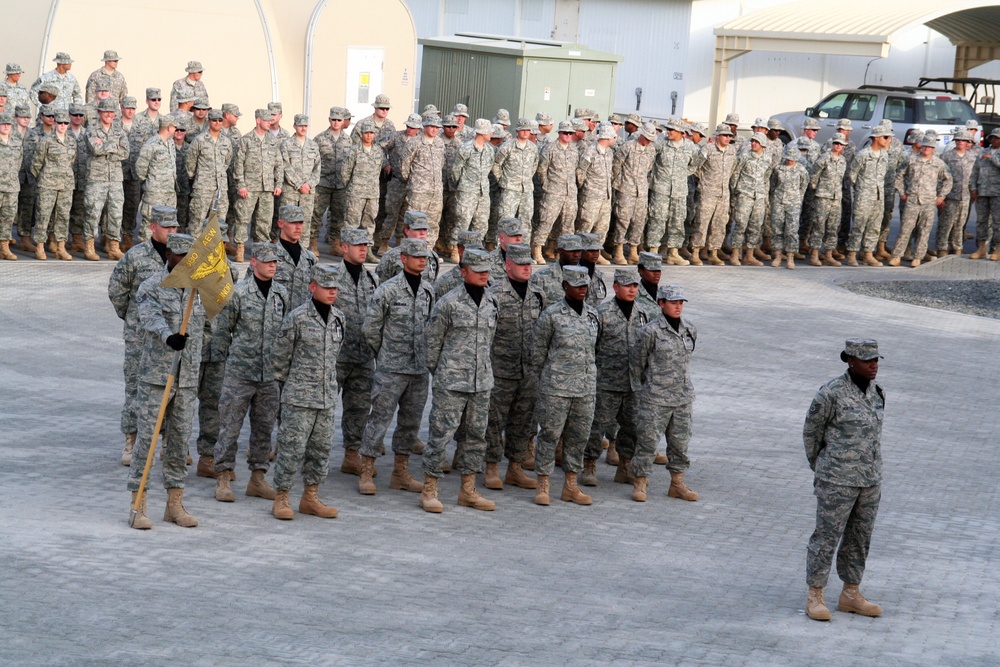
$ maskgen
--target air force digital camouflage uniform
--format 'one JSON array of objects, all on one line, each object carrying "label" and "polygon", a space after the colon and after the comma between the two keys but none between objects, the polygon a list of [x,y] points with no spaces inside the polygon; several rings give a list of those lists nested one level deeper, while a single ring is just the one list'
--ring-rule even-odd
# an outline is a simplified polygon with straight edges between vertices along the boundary
[{"label": "air force digital camouflage uniform", "polygon": [[[579,192],[578,227],[577,231],[597,233],[602,239],[606,237],[610,225],[612,196],[612,177],[614,153],[612,147],[604,147],[595,142],[586,146],[581,152],[577,165],[576,176]],[[545,239],[539,239],[543,244]]]},{"label": "air force digital camouflage uniform", "polygon": [[[1000,243],[1000,149],[985,148],[977,160],[971,177],[973,182],[972,189],[977,193],[976,206],[977,215],[976,232],[976,242],[987,250]],[[996,136],[996,130],[990,136]],[[27,151],[27,142],[25,147]]]},{"label": "air force digital camouflage uniform", "polygon": [[[310,299],[309,285],[314,267],[319,261],[315,254],[305,247],[301,247],[298,262],[287,250],[280,239],[275,243],[279,261],[274,280],[285,287],[289,294],[288,298],[289,310],[293,310]],[[278,216],[285,220],[305,221],[304,214],[299,207],[290,206],[282,208]]]},{"label": "air force digital camouflage uniform", "polygon": [[[140,149],[135,165],[136,175],[143,184],[143,193],[141,211],[144,226],[148,225],[153,206],[168,206],[175,207],[177,203],[176,185],[178,176],[177,169],[177,152],[174,141],[171,137],[162,140],[158,134],[153,134]],[[163,123],[171,123],[173,119],[164,119]],[[186,173],[181,176],[187,181]],[[132,230],[126,228],[126,233]]]}]

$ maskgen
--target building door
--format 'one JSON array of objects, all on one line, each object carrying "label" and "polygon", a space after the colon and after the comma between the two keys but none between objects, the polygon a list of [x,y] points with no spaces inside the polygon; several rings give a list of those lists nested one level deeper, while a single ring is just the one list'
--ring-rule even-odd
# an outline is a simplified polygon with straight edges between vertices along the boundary
[{"label": "building door", "polygon": [[376,96],[383,92],[383,73],[384,49],[375,47],[347,47],[347,69],[345,98],[347,107],[351,112],[355,122],[370,115],[372,111],[372,105]]}]

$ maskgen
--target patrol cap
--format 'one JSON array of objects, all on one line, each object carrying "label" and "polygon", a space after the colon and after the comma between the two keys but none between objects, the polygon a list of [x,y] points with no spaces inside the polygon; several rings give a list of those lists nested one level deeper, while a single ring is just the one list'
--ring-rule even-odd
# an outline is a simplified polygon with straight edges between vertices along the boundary
[{"label": "patrol cap", "polygon": [[848,357],[854,357],[860,360],[865,361],[877,358],[882,359],[883,357],[879,354],[877,341],[873,339],[865,339],[853,338],[845,341],[844,349],[841,353],[841,359],[846,362]]},{"label": "patrol cap", "polygon": [[491,135],[493,131],[493,126],[491,122],[486,119],[480,118],[475,121],[474,128],[474,133],[478,135],[479,134],[484,134]]},{"label": "patrol cap", "polygon": [[194,102],[195,98],[193,94],[187,91],[182,91],[177,93],[176,99],[179,105],[181,103]]},{"label": "patrol cap", "polygon": [[224,114],[231,114],[239,118],[242,115],[239,108],[237,104],[231,103],[223,103],[221,109]]},{"label": "patrol cap", "polygon": [[939,138],[937,132],[934,130],[927,130],[920,141],[921,146],[927,147],[932,146],[936,146]]},{"label": "patrol cap", "polygon": [[622,119],[620,115],[616,113],[612,113],[608,118],[608,122],[613,125],[623,125]]},{"label": "patrol cap", "polygon": [[466,249],[474,248],[483,249],[483,238],[480,232],[472,230],[468,230],[460,233],[457,239],[457,244]]},{"label": "patrol cap", "polygon": [[264,242],[257,242],[253,244],[252,253],[252,258],[260,262],[265,262],[278,261],[277,247],[274,243]]},{"label": "patrol cap", "polygon": [[168,236],[166,244],[169,250],[176,255],[186,255],[194,244],[195,238],[189,234],[181,233],[175,233]]},{"label": "patrol cap", "polygon": [[422,127],[442,127],[442,122],[439,116],[435,114],[429,114],[423,118],[421,123]]},{"label": "patrol cap", "polygon": [[71,116],[76,115],[85,115],[85,110],[84,105],[77,103],[73,103],[69,105],[68,111]]},{"label": "patrol cap", "polygon": [[524,117],[519,118],[516,126],[515,131],[531,131],[531,119]]},{"label": "patrol cap", "polygon": [[750,137],[750,141],[756,141],[762,145],[762,146],[767,144],[768,140],[767,136],[764,133],[756,132]]},{"label": "patrol cap", "polygon": [[401,254],[413,257],[431,257],[431,251],[426,241],[422,239],[412,238],[404,238],[400,245]]},{"label": "patrol cap", "polygon": [[953,141],[965,141],[972,142],[973,140],[971,133],[966,130],[960,130],[954,134]]},{"label": "patrol cap", "polygon": [[169,227],[174,228],[179,227],[176,207],[165,206],[153,206],[150,216],[151,220],[162,227]]},{"label": "patrol cap", "polygon": [[301,206],[293,205],[282,205],[279,210],[279,220],[283,220],[287,222],[305,222],[305,217],[304,211]]},{"label": "patrol cap", "polygon": [[192,109],[210,109],[211,107],[210,103],[205,98],[201,97],[196,97],[192,105]]},{"label": "patrol cap", "polygon": [[798,148],[795,145],[789,144],[785,149],[782,156],[784,160],[791,160],[796,162],[800,159],[801,155]]},{"label": "patrol cap", "polygon": [[479,248],[474,248],[466,247],[463,253],[460,265],[467,268],[476,273],[487,272],[492,269],[492,263],[489,253]]},{"label": "patrol cap", "polygon": [[339,281],[342,271],[342,264],[323,264],[317,263],[312,268],[310,276],[310,281],[323,288],[334,288],[339,287]]},{"label": "patrol cap", "polygon": [[329,113],[328,120],[343,120],[347,118],[346,109],[338,106],[334,106],[330,108]]},{"label": "patrol cap", "polygon": [[562,281],[573,287],[577,287],[589,285],[590,281],[590,277],[588,269],[582,266],[571,265],[563,267],[562,272]]},{"label": "patrol cap", "polygon": [[137,102],[135,98],[131,96],[126,96],[122,98],[121,105],[122,109],[128,108],[133,109],[137,109]]},{"label": "patrol cap", "polygon": [[203,68],[201,62],[193,60],[188,61],[185,71],[188,73],[192,73],[203,72]]},{"label": "patrol cap", "polygon": [[60,110],[55,113],[55,123],[70,123],[70,118],[69,114],[67,110]]},{"label": "patrol cap", "polygon": [[19,64],[12,62],[6,64],[6,75],[18,74],[22,74],[23,70]]},{"label": "patrol cap", "polygon": [[504,126],[498,123],[492,123],[493,131],[490,137],[493,139],[507,139],[506,131]]},{"label": "patrol cap", "polygon": [[600,241],[600,237],[598,234],[590,233],[581,233],[577,234],[581,239],[582,247],[584,251],[602,250],[603,246]]},{"label": "patrol cap", "polygon": [[508,110],[500,108],[492,122],[498,123],[507,127],[510,123],[510,116]]},{"label": "patrol cap", "polygon": [[583,251],[583,242],[580,236],[576,234],[566,234],[558,236],[557,245],[558,250],[562,250],[570,252],[579,251]]},{"label": "patrol cap", "polygon": [[206,116],[210,120],[222,120],[224,116],[223,110],[219,109],[211,109]]},{"label": "patrol cap", "polygon": [[51,104],[43,104],[39,106],[39,114],[42,116],[55,116],[55,111]]},{"label": "patrol cap", "polygon": [[110,79],[106,77],[102,77],[97,80],[95,85],[95,89],[97,92],[106,91],[110,92],[112,88]]},{"label": "patrol cap", "polygon": [[117,112],[117,106],[114,100],[109,98],[98,101],[97,109],[100,113],[102,111],[106,111]]},{"label": "patrol cap", "polygon": [[785,129],[782,123],[778,119],[772,118],[767,121],[767,130],[773,130],[782,131]]},{"label": "patrol cap", "polygon": [[657,137],[657,133],[655,124],[651,121],[642,125],[640,132],[641,136],[645,137],[648,141],[656,141]]},{"label": "patrol cap", "polygon": [[59,64],[72,64],[74,61],[68,53],[62,52],[58,52],[52,62]]},{"label": "patrol cap", "polygon": [[551,126],[553,123],[551,116],[546,113],[540,112],[536,114],[535,121],[541,126]]},{"label": "patrol cap", "polygon": [[370,242],[370,238],[368,232],[365,228],[354,228],[352,229],[345,229],[341,231],[340,238],[341,242],[350,245],[368,245]]},{"label": "patrol cap", "polygon": [[15,117],[31,118],[31,112],[30,108],[26,105],[19,105],[15,107],[14,113]]},{"label": "patrol cap", "polygon": [[[894,132],[891,127],[883,125],[876,125],[871,132],[871,136],[875,137],[894,136]],[[935,143],[936,141],[936,135],[935,137]]]},{"label": "patrol cap", "polygon": [[739,113],[734,113],[727,114],[723,123],[729,125],[739,125],[740,121]]},{"label": "patrol cap", "polygon": [[458,116],[462,116],[466,118],[471,117],[468,111],[468,107],[464,104],[459,103],[455,105],[451,115],[458,117]]},{"label": "patrol cap", "polygon": [[459,122],[454,114],[447,114],[443,119],[441,124],[445,127],[459,127]]},{"label": "patrol cap", "polygon": [[605,140],[609,139],[613,140],[618,137],[615,128],[608,124],[602,124],[598,132],[597,138],[600,140]]},{"label": "patrol cap", "polygon": [[380,94],[376,96],[373,107],[379,109],[387,109],[391,108],[390,100],[389,97],[383,94]]},{"label": "patrol cap", "polygon": [[513,217],[507,217],[499,219],[498,223],[498,232],[509,237],[518,236],[523,236],[524,232],[522,222],[519,218]]},{"label": "patrol cap", "polygon": [[639,255],[638,267],[652,271],[661,271],[663,259],[661,255],[645,251],[641,251]]},{"label": "patrol cap", "polygon": [[60,93],[58,86],[52,83],[43,83],[39,88],[40,91],[56,96]]},{"label": "patrol cap", "polygon": [[765,128],[767,127],[767,123],[765,119],[761,117],[756,118],[751,126],[751,129],[759,127]]},{"label": "patrol cap", "polygon": [[403,224],[413,230],[429,229],[429,226],[427,214],[423,212],[412,210],[407,210],[404,214]]},{"label": "patrol cap", "polygon": [[850,119],[840,119],[837,124],[837,130],[853,130],[852,125]]},{"label": "patrol cap", "polygon": [[162,98],[161,88],[148,87],[150,88],[146,88],[145,95],[147,100],[161,100]]},{"label": "patrol cap", "polygon": [[516,264],[523,265],[529,265],[533,263],[530,252],[530,248],[526,245],[522,244],[508,244],[506,251],[506,258]]},{"label": "patrol cap", "polygon": [[273,114],[282,114],[283,112],[282,104],[279,102],[271,102],[267,104],[267,109]]},{"label": "patrol cap", "polygon": [[820,125],[815,118],[805,118],[802,124],[802,130],[820,130]]},{"label": "patrol cap", "polygon": [[369,133],[377,133],[377,129],[374,122],[370,119],[364,119],[358,126],[358,130],[360,134]]},{"label": "patrol cap", "polygon": [[631,285],[640,283],[640,278],[636,269],[632,268],[620,268],[615,270],[614,277],[614,283],[622,285]]},{"label": "patrol cap", "polygon": [[557,133],[575,133],[575,131],[572,122],[568,120],[564,120],[559,122],[557,129]]},{"label": "patrol cap", "polygon": [[684,295],[682,286],[676,285],[662,285],[658,287],[657,294],[657,300],[676,301],[689,301]]},{"label": "patrol cap", "polygon": [[831,140],[833,144],[834,143],[845,145],[848,143],[847,137],[842,133],[839,132],[834,134]]},{"label": "patrol cap", "polygon": [[265,108],[259,108],[255,110],[255,118],[262,120],[269,121],[273,120],[273,116],[269,110]]},{"label": "patrol cap", "polygon": [[630,113],[625,119],[625,123],[629,123],[635,125],[636,127],[640,127],[644,124],[640,115],[634,113]]},{"label": "patrol cap", "polygon": [[176,122],[176,127],[177,131],[182,131],[186,132],[189,128],[188,121],[184,113],[179,110],[178,111],[169,115],[173,116]]},{"label": "patrol cap", "polygon": [[7,124],[13,124],[14,120],[14,115],[10,112],[4,112],[0,114],[0,125]]},{"label": "patrol cap", "polygon": [[308,115],[302,114],[294,114],[293,125],[296,126],[309,126],[309,119]]},{"label": "patrol cap", "polygon": [[578,118],[586,120],[593,120],[594,113],[590,110],[585,108],[578,108],[574,110],[574,118]]},{"label": "patrol cap", "polygon": [[160,129],[161,129],[173,126],[173,127],[177,127],[177,120],[169,114],[165,114],[158,116],[158,125]]},{"label": "patrol cap", "polygon": [[103,55],[102,62],[116,61],[121,60],[116,50],[105,50]]},{"label": "patrol cap", "polygon": [[734,133],[731,128],[729,124],[721,123],[716,126],[714,134],[717,136],[719,135],[730,136],[734,136]]},{"label": "patrol cap", "polygon": [[407,118],[405,122],[405,126],[412,129],[420,129],[422,124],[421,118],[418,114],[412,113]]}]

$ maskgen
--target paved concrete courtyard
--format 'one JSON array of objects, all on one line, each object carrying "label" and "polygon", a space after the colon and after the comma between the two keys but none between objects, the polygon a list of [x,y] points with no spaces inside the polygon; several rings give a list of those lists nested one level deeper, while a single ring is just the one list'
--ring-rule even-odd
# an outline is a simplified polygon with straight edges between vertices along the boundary
[{"label": "paved concrete courtyard", "polygon": [[[241,495],[249,473],[238,466],[235,504],[214,501],[214,481],[189,475],[185,504],[201,523],[193,530],[160,521],[165,496],[156,467],[149,497],[153,531],[130,530],[118,423],[122,394],[120,325],[105,295],[112,263],[22,261],[0,265],[0,663],[14,665],[314,665],[1000,665],[1000,510],[997,477],[1000,385],[996,382],[1000,321],[862,297],[837,286],[847,280],[996,277],[995,264],[952,257],[917,269],[667,268],[662,281],[682,283],[690,297],[685,313],[700,331],[692,369],[697,393],[689,482],[702,496],[696,504],[666,498],[667,471],[654,472],[649,503],[635,504],[602,461],[592,507],[533,505],[533,492],[517,489],[484,492],[499,505],[492,514],[456,507],[457,474],[442,481],[443,515],[421,512],[416,495],[387,489],[392,457],[379,459],[378,496],[361,497],[354,477],[339,473],[340,432],[322,497],[341,510],[335,521],[299,516],[290,523],[271,519],[269,502]],[[829,624],[805,618],[804,558],[816,508],[801,439],[802,418],[818,386],[845,370],[837,355],[845,337],[877,337],[884,357],[878,382],[886,389],[883,497],[863,590],[886,610],[879,619],[836,613]],[[832,608],[840,588],[834,574],[826,597]]]}]

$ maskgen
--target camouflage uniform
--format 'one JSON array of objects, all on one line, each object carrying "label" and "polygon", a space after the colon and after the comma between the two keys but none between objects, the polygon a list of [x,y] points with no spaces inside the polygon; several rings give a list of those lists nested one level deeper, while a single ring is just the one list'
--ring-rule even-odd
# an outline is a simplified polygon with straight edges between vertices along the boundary
[{"label": "camouflage uniform", "polygon": [[610,223],[612,190],[612,176],[614,153],[610,147],[603,147],[595,142],[586,146],[582,151],[577,166],[576,176],[579,189],[578,231],[598,234],[602,239],[606,237]]},{"label": "camouflage uniform", "polygon": [[345,316],[345,337],[337,362],[337,383],[341,392],[342,412],[341,428],[345,450],[358,450],[361,444],[362,436],[370,409],[375,368],[374,357],[363,336],[362,325],[368,307],[379,284],[375,274],[362,265],[357,284],[347,270],[341,272],[337,304]]},{"label": "camouflage uniform", "polygon": [[758,154],[749,150],[739,157],[730,180],[730,187],[734,197],[732,244],[734,248],[753,248],[759,244],[768,200],[768,187],[773,166],[771,156],[766,152]]},{"label": "camouflage uniform", "polygon": [[37,108],[41,105],[37,95],[44,84],[54,84],[59,90],[57,97],[50,104],[54,110],[67,110],[70,104],[79,104],[83,105],[85,101],[76,77],[70,72],[61,75],[54,69],[41,74],[32,85],[29,92],[32,104]]},{"label": "camouflage uniform", "polygon": [[397,424],[392,438],[392,449],[398,455],[408,455],[417,436],[428,391],[427,350],[426,330],[434,302],[433,290],[427,280],[421,280],[416,296],[411,290],[404,275],[400,274],[381,284],[375,292],[367,310],[363,325],[363,335],[369,347],[376,356],[376,369],[371,397],[371,411],[363,433],[360,452],[363,456],[376,457],[382,455],[384,438],[393,414],[398,406]]},{"label": "camouflage uniform", "polygon": [[85,101],[88,105],[97,103],[97,86],[98,82],[107,82],[110,86],[111,95],[110,98],[119,104],[124,97],[128,95],[127,83],[123,74],[116,69],[109,73],[103,66],[89,75],[86,83],[84,92],[85,96]]},{"label": "camouflage uniform", "polygon": [[332,243],[338,238],[343,225],[346,213],[346,182],[343,177],[343,168],[353,145],[351,138],[345,130],[335,134],[332,129],[327,129],[314,137],[314,141],[318,148],[320,159],[320,176],[316,189],[315,206],[312,211],[312,220],[308,230],[308,237],[305,229],[302,237],[307,246],[310,238],[318,237],[322,228],[324,214],[329,210],[327,240]]},{"label": "camouflage uniform", "polygon": [[124,131],[117,125],[113,124],[107,131],[99,123],[87,131],[85,142],[89,155],[85,196],[85,208],[86,214],[84,237],[88,239],[97,237],[102,213],[106,207],[107,213],[104,233],[108,239],[121,240],[124,199],[122,161],[129,159],[129,143]]},{"label": "camouflage uniform", "polygon": [[345,325],[343,312],[332,306],[325,322],[311,299],[288,314],[272,347],[271,358],[272,372],[280,387],[281,417],[277,439],[277,456],[272,484],[277,491],[289,491],[296,473],[301,469],[304,485],[319,485],[326,479],[333,436],[337,389],[336,363],[344,339]]},{"label": "camouflage uniform", "polygon": [[76,160],[77,144],[70,134],[66,134],[63,140],[58,139],[55,130],[39,142],[32,159],[31,172],[37,180],[37,196],[35,218],[36,222],[31,239],[36,243],[43,243],[47,240],[50,227],[57,241],[66,241],[68,236],[69,215],[75,182],[74,169]]},{"label": "camouflage uniform", "polygon": [[813,165],[810,181],[810,186],[813,193],[815,214],[811,226],[808,242],[809,247],[817,250],[821,248],[831,251],[835,249],[841,217],[841,203],[844,175],[847,169],[847,161],[842,155],[837,156],[829,152],[821,155]]},{"label": "camouflage uniform", "polygon": [[420,137],[408,137],[405,129],[394,133],[380,140],[379,144],[385,152],[391,169],[391,178],[388,182],[386,191],[384,212],[385,216],[380,229],[376,226],[376,233],[380,244],[387,244],[390,238],[395,234],[398,242],[402,237],[402,226],[403,216],[408,207],[406,199],[407,187],[406,180],[403,176],[401,166],[404,147],[409,141],[418,140]]},{"label": "camouflage uniform", "polygon": [[578,208],[578,192],[576,178],[576,170],[579,159],[579,153],[576,145],[571,142],[565,145],[557,141],[548,141],[541,147],[537,174],[542,193],[537,225],[533,231],[531,238],[531,245],[544,245],[552,231],[557,220],[561,221],[556,235],[572,234],[575,230],[575,224]]},{"label": "camouflage uniform", "polygon": [[7,89],[7,102],[6,109],[12,112],[19,106],[30,106],[31,102],[31,97],[29,91],[19,82],[15,83],[8,81],[4,81],[1,85],[6,85]]},{"label": "camouflage uniform", "polygon": [[[492,172],[498,183],[500,191],[498,218],[515,217],[526,220],[532,217],[534,209],[533,199],[534,195],[534,187],[532,179],[538,168],[539,158],[537,146],[530,141],[520,142],[515,138],[504,143],[496,150]],[[487,230],[483,242],[496,243],[496,230]]]},{"label": "camouflage uniform", "polygon": [[633,359],[643,384],[639,392],[635,457],[632,458],[631,471],[636,477],[648,477],[651,473],[657,445],[661,436],[666,435],[668,463],[666,468],[673,473],[683,473],[689,466],[687,451],[691,434],[692,406],[695,395],[689,372],[690,357],[695,348],[697,331],[683,316],[676,332],[662,313],[640,330]]},{"label": "camouflage uniform", "polygon": [[[175,144],[172,138],[162,139],[157,134],[146,141],[140,150],[135,163],[135,171],[139,181],[143,184],[143,194],[141,207],[143,226],[148,226],[153,206],[166,206],[177,207],[178,158]],[[186,173],[182,172],[185,183],[187,182]]]},{"label": "camouflage uniform", "polygon": [[[279,261],[274,278],[275,282],[281,284],[288,292],[288,311],[293,310],[311,299],[309,285],[313,267],[320,262],[315,254],[305,247],[301,248],[299,260],[297,264],[280,239],[275,244]],[[246,276],[251,274],[249,267]]]},{"label": "camouflage uniform", "polygon": [[[453,171],[458,154],[464,143],[463,139],[457,133],[450,139],[442,135],[442,139],[445,149],[445,155],[443,171],[443,188],[444,186],[442,220],[439,234],[439,238],[443,239],[448,243],[458,233],[455,229],[456,221],[457,181],[453,176]],[[485,212],[488,218],[489,205],[485,206]]]},{"label": "camouflage uniform", "polygon": [[[188,224],[191,196],[191,180],[187,173],[186,160],[190,144],[181,141],[179,147],[177,141],[173,142],[176,161],[176,181],[177,217],[182,229],[186,229]],[[220,211],[224,213],[225,209]]]},{"label": "camouflage uniform", "polygon": [[[302,207],[305,217],[302,239],[303,244],[308,246],[313,234],[310,224],[314,216],[314,206],[316,198],[316,190],[321,178],[321,162],[318,144],[307,137],[301,143],[296,136],[290,136],[280,143],[280,154],[283,165],[283,174],[284,180],[280,197],[280,206],[293,205]],[[299,188],[304,185],[309,185],[311,191],[307,194],[300,193]],[[315,235],[318,237],[318,228]]]},{"label": "camouflage uniform", "polygon": [[376,134],[375,143],[379,144],[397,132],[394,124],[388,117],[382,120],[380,120],[373,114],[355,123],[351,132],[350,138],[353,143],[358,144],[362,141],[361,134],[359,128],[361,123],[369,119],[376,126]]},{"label": "camouflage uniform", "polygon": [[375,221],[379,214],[380,186],[380,178],[387,163],[387,159],[383,148],[375,143],[368,150],[360,143],[353,146],[344,163],[342,171],[342,183],[346,185],[345,219],[344,224],[346,228],[362,228],[366,230],[370,239],[375,238]]},{"label": "camouflage uniform", "polygon": [[584,303],[582,314],[578,313],[564,300],[544,310],[535,325],[533,364],[539,375],[538,390],[534,416],[541,429],[536,441],[536,457],[535,470],[540,475],[552,475],[556,445],[561,436],[563,443],[563,468],[565,472],[578,473],[583,470],[583,457],[594,415],[596,387],[596,375],[595,348],[600,336],[600,322],[596,309]]},{"label": "camouflage uniform", "polygon": [[976,234],[977,245],[986,243],[989,251],[991,245],[995,245],[1000,242],[1000,149],[985,149],[981,155],[976,161],[972,176],[973,188],[977,193],[976,208],[977,213]]},{"label": "camouflage uniform", "polygon": [[183,95],[192,99],[202,98],[207,101],[209,98],[205,84],[200,80],[191,82],[187,76],[186,76],[175,81],[172,85],[170,95],[170,111],[173,112],[178,109],[178,98]]},{"label": "camouflage uniform", "polygon": [[274,209],[274,189],[281,186],[283,179],[283,167],[278,140],[268,133],[259,138],[255,130],[242,136],[234,159],[233,168],[234,179],[237,189],[247,189],[248,197],[237,199],[235,211],[236,217],[234,233],[234,241],[238,243],[245,242],[250,224],[255,212],[253,240],[267,242],[271,239],[272,220]]},{"label": "camouflage uniform", "polygon": [[542,296],[542,311],[558,303],[563,299],[564,291],[562,287],[563,277],[563,266],[559,260],[554,263],[546,266],[532,274],[529,280],[529,285]]},{"label": "camouflage uniform", "polygon": [[478,306],[462,283],[435,303],[427,330],[427,367],[434,376],[432,404],[429,419],[429,439],[422,457],[424,474],[441,477],[447,444],[462,427],[458,439],[458,470],[463,474],[475,474],[484,471],[484,459],[487,447],[485,438],[490,406],[490,392],[494,385],[491,350],[498,319],[498,301],[491,293],[484,293]]},{"label": "camouflage uniform", "polygon": [[802,163],[797,162],[790,166],[782,164],[772,170],[771,213],[771,242],[773,250],[786,251],[792,253],[797,252],[799,248],[798,234],[802,207],[806,189],[809,184],[809,175]]},{"label": "camouflage uniform", "polygon": [[885,397],[881,388],[873,381],[863,392],[847,373],[821,386],[809,409],[802,432],[808,463],[815,474],[814,489],[817,500],[816,528],[810,539],[807,551],[807,584],[811,587],[825,587],[836,550],[838,575],[846,583],[858,584],[862,579],[881,494],[882,463],[880,445]]},{"label": "camouflage uniform", "polygon": [[527,459],[529,441],[535,430],[533,415],[538,389],[538,371],[533,367],[534,327],[543,310],[543,297],[536,284],[529,283],[523,300],[505,275],[502,279],[487,290],[497,301],[497,323],[492,348],[492,364],[494,385],[490,395],[489,416],[486,432],[487,449],[485,459],[487,463],[499,463],[504,455],[511,462],[522,463]]},{"label": "camouflage uniform", "polygon": [[895,190],[895,180],[899,171],[905,163],[904,144],[897,138],[892,136],[888,150],[889,161],[886,172],[886,181],[884,190],[885,198],[883,213],[879,237],[879,243],[883,244],[887,242],[896,201]]},{"label": "camouflage uniform", "polygon": [[889,168],[890,158],[886,150],[873,151],[870,146],[858,153],[853,161],[848,160],[848,179],[852,186],[854,199],[853,212],[854,226],[851,228],[846,250],[870,252],[874,251],[878,240],[884,208],[886,175]]},{"label": "camouflage uniform", "polygon": [[971,176],[977,157],[970,147],[962,156],[954,150],[947,150],[941,158],[948,168],[953,179],[953,186],[946,198],[939,217],[935,247],[941,254],[950,251],[962,252],[964,242],[964,232],[970,208],[971,196],[970,190],[973,186]]},{"label": "camouflage uniform", "polygon": [[692,232],[691,245],[697,248],[706,247],[717,251],[723,245],[730,209],[730,190],[729,183],[737,161],[736,150],[731,144],[724,149],[714,142],[705,146],[701,150],[700,164],[697,170],[699,204],[696,227]]},{"label": "camouflage uniform", "polygon": [[40,141],[48,135],[44,130],[44,125],[38,124],[25,135],[22,145],[22,158],[21,169],[19,173],[20,190],[18,200],[18,235],[22,238],[31,237],[33,226],[33,218],[37,201],[37,179],[31,171],[31,166]]},{"label": "camouflage uniform", "polygon": [[427,213],[429,228],[427,240],[429,245],[433,247],[438,236],[443,204],[444,143],[438,136],[430,139],[422,135],[406,143],[403,151],[401,163],[401,173],[406,182],[406,210],[413,210]]},{"label": "camouflage uniform", "polygon": [[[188,178],[192,181],[191,185],[188,229],[190,234],[197,235],[201,231],[203,222],[208,216],[218,191],[217,211],[224,212],[229,210],[227,170],[233,158],[234,148],[228,139],[220,133],[218,139],[213,139],[210,132],[200,134],[189,146],[185,158],[185,166]],[[245,243],[248,238],[248,230],[246,225],[230,224],[235,243]],[[270,216],[266,222],[270,226]]]},{"label": "camouflage uniform", "polygon": [[83,128],[76,132],[71,125],[67,132],[67,136],[71,136],[76,140],[77,146],[76,160],[74,166],[74,183],[73,200],[71,204],[69,230],[71,235],[83,235],[84,231],[86,215],[85,200],[89,154],[87,140],[87,130]]},{"label": "camouflage uniform", "polygon": [[[664,246],[668,248],[681,248],[687,241],[684,226],[687,214],[688,177],[694,174],[701,160],[701,154],[693,152],[682,140],[674,142],[665,140],[655,143],[655,160],[652,165],[652,181],[649,205],[649,224],[645,236],[648,247]],[[623,229],[621,234],[616,233],[615,242],[639,245],[642,241],[641,231],[631,233],[627,239]],[[737,160],[736,171],[740,170],[741,162]]]},{"label": "camouflage uniform", "polygon": [[[615,192],[613,210],[616,223],[613,239],[615,244],[626,243],[638,246],[641,242],[647,223],[648,204],[650,199],[649,188],[650,176],[657,154],[658,147],[652,143],[642,146],[637,138],[624,142],[615,152],[612,171],[612,185]],[[662,230],[653,245],[658,245]]]},{"label": "camouflage uniform", "polygon": [[[139,288],[136,298],[139,322],[144,332],[135,405],[137,420],[137,434],[129,471],[128,490],[138,491],[159,410],[175,353],[166,343],[168,337],[179,332],[188,297],[186,290],[159,286],[170,272],[164,265],[161,270],[149,277]],[[186,461],[195,410],[202,346],[202,335],[190,335],[180,357],[180,363],[163,422],[162,461],[164,488],[184,488],[187,471]],[[205,313],[199,297],[195,296],[194,305],[188,324],[188,332],[202,332],[205,322]]]},{"label": "camouflage uniform", "polygon": [[457,243],[459,234],[464,231],[476,231],[483,235],[487,233],[491,205],[489,176],[495,160],[495,152],[493,146],[487,141],[481,149],[472,141],[468,141],[459,149],[450,173],[451,178],[456,183],[455,188],[454,226],[448,242],[453,244]]},{"label": "camouflage uniform", "polygon": [[10,241],[12,237],[12,228],[17,217],[20,186],[19,177],[22,160],[22,143],[13,130],[7,141],[0,140],[0,241]]},{"label": "camouflage uniform", "polygon": [[929,158],[917,155],[912,155],[897,175],[896,188],[900,195],[907,195],[906,206],[902,215],[899,233],[893,249],[893,257],[902,257],[910,241],[911,233],[917,232],[913,258],[922,259],[927,251],[928,241],[937,208],[936,203],[937,197],[943,199],[952,189],[953,181],[950,170],[941,159],[933,155]]},{"label": "camouflage uniform", "polygon": [[[403,272],[403,266],[401,258],[401,246],[397,245],[382,255],[375,271],[380,283],[385,283],[391,278]],[[431,250],[424,270],[421,275],[432,289],[439,276],[440,258],[436,252]]]},{"label": "camouflage uniform", "polygon": [[213,451],[216,473],[234,469],[237,450],[237,440],[248,410],[250,414],[250,440],[247,460],[250,470],[268,470],[272,433],[279,408],[279,390],[270,361],[272,345],[278,337],[287,308],[288,293],[282,285],[272,280],[266,298],[252,276],[238,283],[229,302],[217,318],[213,330],[213,343],[226,360],[225,375],[218,405],[220,420],[219,435]]}]

